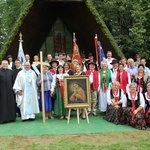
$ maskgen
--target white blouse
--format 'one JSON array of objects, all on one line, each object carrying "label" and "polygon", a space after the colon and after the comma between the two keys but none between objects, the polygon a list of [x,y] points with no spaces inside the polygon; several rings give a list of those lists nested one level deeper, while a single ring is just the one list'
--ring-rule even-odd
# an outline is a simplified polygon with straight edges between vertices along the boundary
[{"label": "white blouse", "polygon": [[[121,97],[120,102],[122,102],[122,107],[125,107],[125,102],[126,98],[124,93],[122,89],[121,91]],[[107,92],[107,102],[109,106],[112,102],[111,99],[111,94],[110,93],[111,89],[110,88]],[[118,89],[118,94],[115,96],[119,97],[119,91]]]},{"label": "white blouse", "polygon": [[[144,110],[145,106],[145,101],[142,93],[139,94],[140,106],[143,107]],[[127,98],[125,98],[125,107],[127,107]],[[128,91],[127,95],[128,93],[128,98],[131,99],[130,93]],[[138,99],[137,95],[138,97],[137,93],[134,100],[137,100]]]}]

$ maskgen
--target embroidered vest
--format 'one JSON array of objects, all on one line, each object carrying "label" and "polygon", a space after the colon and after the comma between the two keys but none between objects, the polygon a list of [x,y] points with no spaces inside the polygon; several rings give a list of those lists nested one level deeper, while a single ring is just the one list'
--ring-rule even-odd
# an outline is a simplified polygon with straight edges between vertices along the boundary
[{"label": "embroidered vest", "polygon": [[[121,99],[121,89],[119,89],[119,94],[118,101],[122,100]],[[114,99],[114,97],[111,89],[110,92],[111,99]]]},{"label": "embroidered vest", "polygon": [[143,93],[143,96],[145,101],[146,107],[150,107],[150,105],[147,99],[146,98],[145,93]]},{"label": "embroidered vest", "polygon": [[[135,101],[135,108],[138,108],[140,105],[140,100],[139,100],[140,95],[139,94],[141,93],[138,92],[137,98],[139,99],[136,100]],[[127,103],[127,107],[132,107],[132,105],[131,98],[130,100],[127,93],[126,92]]]}]

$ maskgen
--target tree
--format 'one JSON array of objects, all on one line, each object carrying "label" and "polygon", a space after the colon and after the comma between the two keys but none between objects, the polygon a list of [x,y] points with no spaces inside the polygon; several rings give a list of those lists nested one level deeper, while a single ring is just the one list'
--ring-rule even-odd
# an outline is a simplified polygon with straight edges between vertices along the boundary
[{"label": "tree", "polygon": [[9,34],[10,33],[13,26],[13,25],[17,19],[18,16],[22,9],[23,5],[24,4],[26,0],[0,0],[0,42],[1,40],[0,45],[0,49],[1,49]]},{"label": "tree", "polygon": [[144,57],[149,60],[150,60],[149,56],[150,40],[150,33],[148,32],[150,27],[150,21],[148,20],[150,13],[150,1],[148,0],[138,0],[140,1],[134,0],[100,0],[92,0],[99,13],[102,17],[118,44],[121,50],[122,50],[126,57],[132,57],[137,53],[139,53]]},{"label": "tree", "polygon": [[[150,54],[149,49],[150,51],[150,31],[149,33],[150,26],[150,22],[149,18],[150,14],[150,0],[117,0],[91,0],[99,13],[105,22],[107,26],[117,42],[120,48],[124,54],[127,58],[132,57],[134,57],[136,53],[141,53],[142,57],[146,58],[149,63],[150,61],[150,57],[149,59]],[[14,24],[26,1],[27,0],[0,0],[0,49],[1,49],[13,26],[12,25]]]}]

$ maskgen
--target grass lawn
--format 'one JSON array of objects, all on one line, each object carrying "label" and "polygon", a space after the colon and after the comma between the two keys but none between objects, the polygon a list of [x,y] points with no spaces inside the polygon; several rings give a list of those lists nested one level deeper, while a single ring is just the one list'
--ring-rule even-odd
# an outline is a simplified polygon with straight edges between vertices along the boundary
[{"label": "grass lawn", "polygon": [[129,131],[125,132],[111,132],[96,134],[81,134],[69,135],[39,136],[8,136],[0,137],[0,149],[5,150],[57,150],[107,150],[149,150],[150,148],[150,131],[136,131],[138,132],[130,131],[132,132]]},{"label": "grass lawn", "polygon": [[91,123],[87,124],[86,120],[82,120],[80,117],[80,124],[77,124],[76,113],[74,112],[68,125],[66,120],[60,121],[56,116],[54,120],[48,119],[43,125],[42,118],[41,114],[37,115],[35,121],[22,122],[20,118],[17,118],[16,122],[8,123],[4,124],[0,124],[0,150],[102,150],[150,150],[150,130],[143,131],[137,130],[132,127],[124,125],[116,125],[112,123],[108,122],[103,119],[103,116],[100,112],[97,117],[91,115],[89,118]]}]

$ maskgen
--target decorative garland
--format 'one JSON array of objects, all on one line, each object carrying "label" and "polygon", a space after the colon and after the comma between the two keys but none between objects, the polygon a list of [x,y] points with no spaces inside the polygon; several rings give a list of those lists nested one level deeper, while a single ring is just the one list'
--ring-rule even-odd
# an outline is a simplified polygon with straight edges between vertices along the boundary
[{"label": "decorative garland", "polygon": [[[0,60],[1,62],[6,53],[12,41],[18,32],[19,28],[20,27],[22,23],[24,18],[25,18],[28,13],[30,9],[33,5],[35,0],[27,0],[27,2],[25,4],[24,10],[21,12],[16,22],[14,27],[11,32],[10,35],[5,43],[1,52],[0,53]],[[109,40],[111,44],[114,48],[115,52],[116,52],[117,56],[121,58],[123,55],[122,51],[120,50],[113,37],[109,31],[106,25],[103,20],[100,16],[95,8],[92,3],[91,0],[84,0],[86,4],[86,5],[89,9],[90,11],[93,15],[98,24],[100,24],[102,29],[102,30],[106,36]]]},{"label": "decorative garland", "polygon": [[27,0],[27,2],[25,4],[24,9],[20,14],[15,24],[13,29],[12,30],[10,34],[10,36],[8,36],[7,40],[4,45],[3,48],[0,53],[0,60],[1,62],[6,53],[8,49],[8,48],[10,45],[12,41],[15,37],[18,32],[19,28],[21,25],[23,21],[23,20],[28,13],[31,7],[32,7],[35,0]]}]

